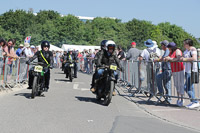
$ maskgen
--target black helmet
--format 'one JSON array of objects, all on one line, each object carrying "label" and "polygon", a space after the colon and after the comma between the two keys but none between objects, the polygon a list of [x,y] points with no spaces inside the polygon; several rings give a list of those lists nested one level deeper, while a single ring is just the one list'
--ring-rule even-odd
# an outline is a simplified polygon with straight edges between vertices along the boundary
[{"label": "black helmet", "polygon": [[44,47],[46,47],[50,48],[50,43],[47,41],[42,41],[41,46],[42,51]]},{"label": "black helmet", "polygon": [[105,49],[107,47],[105,47],[107,40],[103,40],[101,43],[101,49]]}]

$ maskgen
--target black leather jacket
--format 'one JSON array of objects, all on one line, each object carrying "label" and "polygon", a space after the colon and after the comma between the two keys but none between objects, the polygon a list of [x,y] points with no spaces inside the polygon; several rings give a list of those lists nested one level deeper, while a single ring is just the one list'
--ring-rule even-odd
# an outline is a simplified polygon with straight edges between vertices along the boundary
[{"label": "black leather jacket", "polygon": [[99,57],[97,62],[97,66],[108,65],[114,64],[113,63],[117,65],[119,69],[122,69],[121,65],[117,56],[116,52],[115,51],[109,56],[107,51],[105,50],[101,50],[101,53],[100,51]]},{"label": "black leather jacket", "polygon": [[[52,68],[53,64],[53,53],[51,51],[47,51],[41,50],[42,53],[44,57],[50,65]],[[34,59],[38,58],[38,62],[41,62],[46,63],[46,62],[43,58],[40,52],[41,51],[37,51],[34,56],[30,58],[28,62],[32,62]]]}]

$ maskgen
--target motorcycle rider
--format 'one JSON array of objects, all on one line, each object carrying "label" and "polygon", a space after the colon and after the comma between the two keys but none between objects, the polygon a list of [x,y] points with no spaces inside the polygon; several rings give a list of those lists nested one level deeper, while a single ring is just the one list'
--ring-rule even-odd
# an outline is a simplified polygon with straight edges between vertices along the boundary
[{"label": "motorcycle rider", "polygon": [[[106,50],[106,44],[107,40],[103,40],[100,45],[101,50],[97,52],[94,58],[94,62],[96,66],[97,66],[97,62],[100,55],[101,51]],[[90,87],[91,92],[95,93],[94,82],[97,72],[97,67],[95,68],[95,72],[92,77],[92,81],[91,88]]]},{"label": "motorcycle rider", "polygon": [[62,71],[64,71],[64,67],[65,63],[64,61],[66,60],[67,56],[67,51],[65,49],[64,53],[61,58],[62,62]]},{"label": "motorcycle rider", "polygon": [[[114,41],[110,40],[109,39],[106,43],[106,50],[101,50],[97,63],[97,67],[104,66],[102,65],[110,66],[112,64],[116,64],[120,70],[121,72],[122,70],[122,68],[116,53],[115,50],[116,45]],[[96,68],[98,69],[97,72],[95,79],[95,86],[97,81],[99,79],[102,74],[103,76],[104,69],[100,69]],[[116,80],[114,81],[117,82],[118,76],[117,72],[115,71],[114,70],[114,75]],[[113,90],[113,94],[115,97],[116,93],[115,90]],[[97,88],[95,87],[94,87],[95,89]]]},{"label": "motorcycle rider", "polygon": [[[50,67],[52,70],[53,66],[53,54],[50,50],[49,52],[50,44],[48,41],[42,41],[41,44],[41,50],[36,52],[34,56],[29,59],[26,63],[29,64],[34,60],[37,58],[38,60],[38,62],[42,62],[46,64],[46,67],[44,67],[44,70],[45,74],[44,72],[45,82],[45,91],[48,91],[49,87],[50,77]],[[34,68],[35,67],[32,67],[29,72],[29,81],[28,85],[29,85],[28,89],[32,89],[33,80],[34,76],[32,72],[33,72]]]},{"label": "motorcycle rider", "polygon": [[73,53],[73,49],[69,48],[68,51],[67,56],[65,56],[64,63],[65,63],[64,68],[64,70],[66,74],[66,78],[68,78],[69,74],[68,76],[67,68],[69,67],[70,63],[73,63],[74,65],[74,77],[77,78],[77,65],[75,65],[75,63],[77,59],[75,55]]}]

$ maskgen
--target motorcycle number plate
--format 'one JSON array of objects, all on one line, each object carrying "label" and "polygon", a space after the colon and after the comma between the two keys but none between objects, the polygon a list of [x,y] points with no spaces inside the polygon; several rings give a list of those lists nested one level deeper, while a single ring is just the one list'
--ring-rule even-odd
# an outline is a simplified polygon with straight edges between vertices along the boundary
[{"label": "motorcycle number plate", "polygon": [[117,70],[117,66],[111,65],[110,64],[110,69],[113,70]]},{"label": "motorcycle number plate", "polygon": [[42,66],[35,66],[34,71],[38,72],[42,72],[43,68]]},{"label": "motorcycle number plate", "polygon": [[70,67],[73,67],[74,65],[75,64],[70,64]]}]

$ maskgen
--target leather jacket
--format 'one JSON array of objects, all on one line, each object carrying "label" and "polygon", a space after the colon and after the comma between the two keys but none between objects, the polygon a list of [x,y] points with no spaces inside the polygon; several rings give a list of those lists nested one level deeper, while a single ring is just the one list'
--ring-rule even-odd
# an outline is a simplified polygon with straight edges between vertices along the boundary
[{"label": "leather jacket", "polygon": [[[44,57],[50,65],[52,68],[53,64],[53,53],[51,51],[47,51],[41,50],[42,53]],[[38,58],[38,62],[41,62],[46,63],[46,62],[43,58],[40,52],[41,51],[37,51],[34,56],[29,59],[28,62],[32,62],[34,59]]]},{"label": "leather jacket", "polygon": [[117,56],[116,52],[115,51],[111,54],[109,56],[109,53],[105,50],[101,50],[100,54],[99,55],[98,61],[97,62],[97,66],[108,65],[114,64],[113,63],[117,65],[119,69],[122,69],[121,65]]}]

